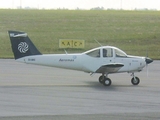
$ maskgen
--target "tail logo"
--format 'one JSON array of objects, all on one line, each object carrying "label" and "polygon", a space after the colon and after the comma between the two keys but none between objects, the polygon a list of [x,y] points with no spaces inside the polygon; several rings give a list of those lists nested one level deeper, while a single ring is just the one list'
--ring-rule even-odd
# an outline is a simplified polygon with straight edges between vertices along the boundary
[{"label": "tail logo", "polygon": [[20,42],[22,43],[18,44],[18,50],[22,53],[26,53],[29,49],[29,47],[27,43],[25,42]]}]

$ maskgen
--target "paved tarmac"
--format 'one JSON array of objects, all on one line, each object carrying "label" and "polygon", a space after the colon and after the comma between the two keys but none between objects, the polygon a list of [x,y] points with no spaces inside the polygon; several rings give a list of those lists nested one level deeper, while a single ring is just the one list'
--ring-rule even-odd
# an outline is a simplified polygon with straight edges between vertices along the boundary
[{"label": "paved tarmac", "polygon": [[67,120],[102,120],[106,119],[113,120],[117,119],[120,120],[131,120],[135,119],[140,120],[140,119],[147,120],[160,119],[160,61],[155,61],[148,66],[148,77],[146,68],[141,72],[135,74],[142,80],[138,86],[133,86],[130,81],[131,77],[129,73],[116,74],[108,75],[112,80],[112,84],[110,87],[106,87],[98,83],[99,74],[91,76],[89,74],[82,72],[55,68],[42,66],[31,65],[17,62],[11,59],[0,59],[0,120]]}]

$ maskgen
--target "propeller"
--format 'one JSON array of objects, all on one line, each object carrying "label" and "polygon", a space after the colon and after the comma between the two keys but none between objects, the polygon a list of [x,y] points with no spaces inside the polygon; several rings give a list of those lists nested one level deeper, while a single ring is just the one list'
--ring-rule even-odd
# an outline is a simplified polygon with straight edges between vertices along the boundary
[{"label": "propeller", "polygon": [[146,55],[145,59],[147,72],[147,78],[148,76],[148,64],[152,63],[154,61],[152,59],[148,57],[148,50],[146,50]]},{"label": "propeller", "polygon": [[147,72],[147,78],[148,76],[148,64],[152,63],[153,61],[151,58],[147,57],[145,59]]}]

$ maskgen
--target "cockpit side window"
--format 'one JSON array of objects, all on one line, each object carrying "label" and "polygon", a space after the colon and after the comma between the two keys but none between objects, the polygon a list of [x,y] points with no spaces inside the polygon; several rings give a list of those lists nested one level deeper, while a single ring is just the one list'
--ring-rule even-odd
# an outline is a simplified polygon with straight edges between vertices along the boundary
[{"label": "cockpit side window", "polygon": [[100,57],[100,49],[98,49],[87,53],[86,54],[92,57]]},{"label": "cockpit side window", "polygon": [[103,51],[103,57],[113,57],[113,52],[112,48],[104,48]]},{"label": "cockpit side window", "polygon": [[127,57],[125,53],[117,49],[115,49],[115,53],[116,57]]}]

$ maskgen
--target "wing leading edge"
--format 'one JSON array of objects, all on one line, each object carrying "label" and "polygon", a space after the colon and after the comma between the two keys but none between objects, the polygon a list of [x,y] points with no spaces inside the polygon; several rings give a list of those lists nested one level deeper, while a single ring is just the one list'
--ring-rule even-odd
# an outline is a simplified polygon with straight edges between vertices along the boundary
[{"label": "wing leading edge", "polygon": [[103,65],[98,69],[97,68],[96,73],[112,73],[117,72],[120,68],[124,66],[124,64],[120,63],[109,63],[111,64]]}]

